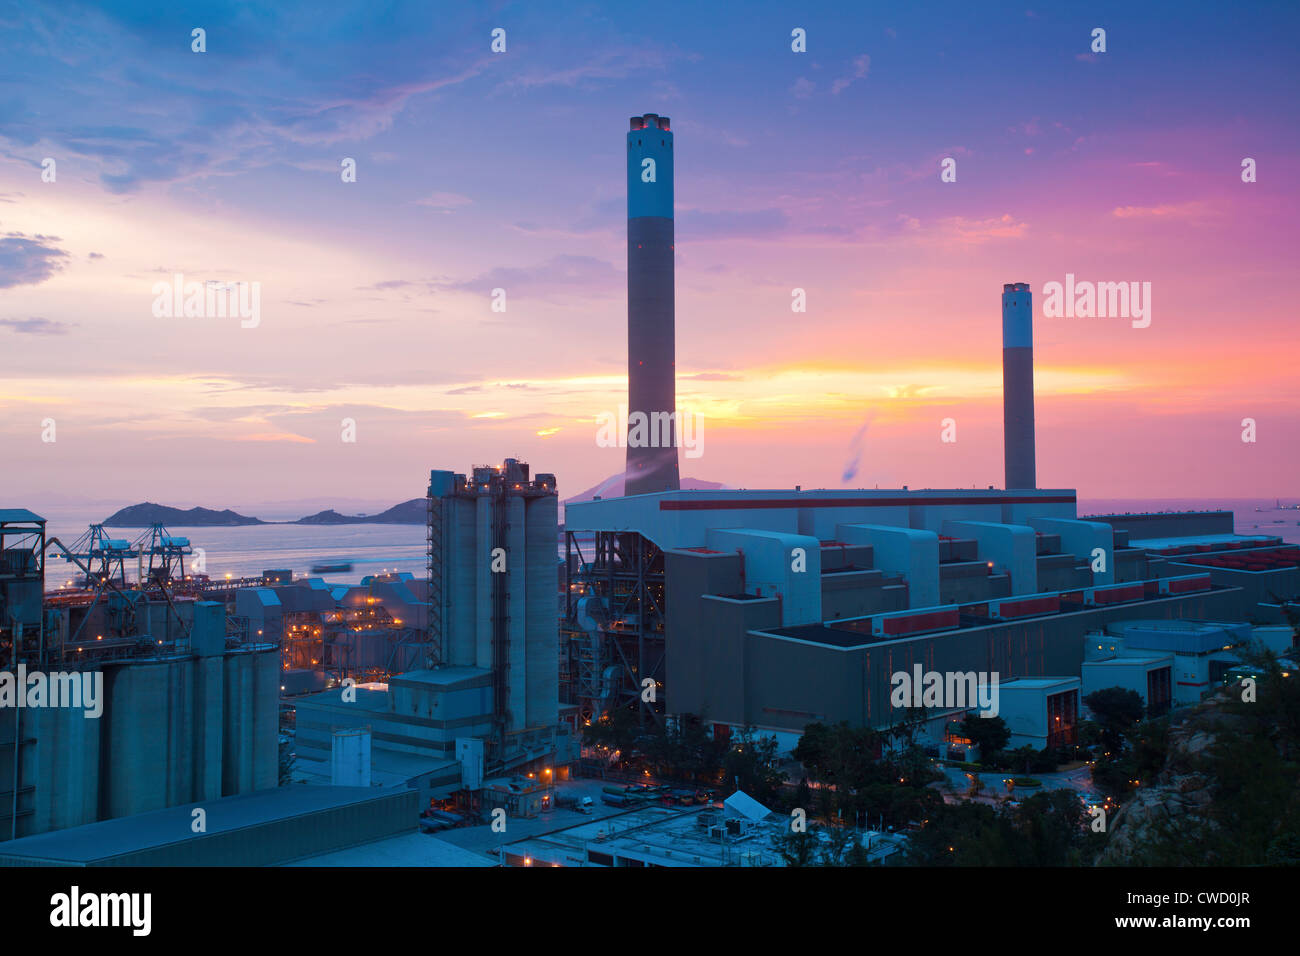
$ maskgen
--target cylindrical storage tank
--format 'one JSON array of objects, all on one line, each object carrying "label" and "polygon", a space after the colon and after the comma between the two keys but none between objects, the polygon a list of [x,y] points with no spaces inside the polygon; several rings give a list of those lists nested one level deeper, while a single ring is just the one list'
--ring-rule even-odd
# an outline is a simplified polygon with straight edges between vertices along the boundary
[{"label": "cylindrical storage tank", "polygon": [[101,778],[101,803],[105,819],[162,809],[168,805],[168,776],[170,772],[168,666],[158,662],[133,662],[108,668],[104,686],[109,702],[104,718],[109,723],[100,744],[107,749],[107,759],[101,765],[107,770],[107,780]]},{"label": "cylindrical storage tank", "polygon": [[226,796],[251,791],[254,774],[254,754],[252,746],[255,702],[252,658],[251,654],[227,654],[224,659],[225,665],[222,792]]},{"label": "cylindrical storage tank", "polygon": [[[100,748],[100,737],[106,701],[103,673],[88,670],[80,673],[86,682],[98,678],[98,704],[101,709],[99,718],[87,717],[88,707],[23,709],[20,715],[21,737],[35,737],[36,761],[24,763],[19,787],[34,786],[35,812],[26,826],[20,818],[18,836],[81,825],[98,821]],[[0,711],[0,718],[12,733],[13,712]]]},{"label": "cylindrical storage tank", "polygon": [[458,666],[475,666],[477,659],[477,600],[476,596],[478,571],[475,555],[476,539],[477,503],[471,499],[459,497],[447,500],[450,518],[448,523],[453,535],[445,541],[444,562],[449,568],[449,586],[446,620],[450,622],[449,634],[444,639],[444,662]]},{"label": "cylindrical storage tank", "polygon": [[492,516],[493,502],[486,493],[477,498],[475,547],[465,555],[471,560],[475,575],[475,666],[489,669],[493,667],[492,602],[493,583],[491,569],[492,555]]},{"label": "cylindrical storage tank", "polygon": [[558,498],[554,494],[528,499],[526,508],[527,602],[526,651],[527,727],[554,726],[558,723],[558,696],[559,692],[558,597],[556,586],[558,523]]},{"label": "cylindrical storage tank", "polygon": [[520,730],[527,726],[527,625],[529,610],[527,603],[528,568],[526,543],[525,499],[518,495],[511,495],[506,499],[508,512],[506,584],[507,590],[508,640],[508,668],[505,676],[509,730]]},{"label": "cylindrical storage tank", "polygon": [[255,700],[252,731],[253,769],[252,787],[256,790],[273,789],[279,784],[279,655],[273,650],[251,652]]}]

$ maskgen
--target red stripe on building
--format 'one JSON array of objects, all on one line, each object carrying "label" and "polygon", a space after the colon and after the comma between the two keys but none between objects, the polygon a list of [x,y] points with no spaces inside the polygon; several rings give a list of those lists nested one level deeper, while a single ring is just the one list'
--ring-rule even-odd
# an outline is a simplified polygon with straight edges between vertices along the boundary
[{"label": "red stripe on building", "polygon": [[1137,584],[1128,586],[1106,589],[1095,589],[1093,599],[1096,604],[1105,604],[1142,598],[1146,595],[1143,584]]},{"label": "red stripe on building", "polygon": [[997,615],[1003,619],[1058,612],[1060,608],[1060,596],[1053,596],[1013,601],[999,601]]},{"label": "red stripe on building", "polygon": [[912,497],[896,498],[780,499],[661,500],[658,507],[662,511],[743,510],[766,509],[869,507],[885,507],[951,505],[1057,504],[1077,504],[1075,495],[1059,496],[1010,496],[979,498],[955,497],[929,498]]},{"label": "red stripe on building", "polygon": [[948,627],[956,627],[960,622],[959,610],[955,609],[887,618],[881,618],[881,631],[887,635],[897,635],[913,633],[924,630],[931,630]]}]

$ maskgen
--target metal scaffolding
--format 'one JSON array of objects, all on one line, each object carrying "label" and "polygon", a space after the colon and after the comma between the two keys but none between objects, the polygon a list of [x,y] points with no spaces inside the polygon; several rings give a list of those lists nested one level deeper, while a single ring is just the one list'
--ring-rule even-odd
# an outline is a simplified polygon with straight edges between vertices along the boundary
[{"label": "metal scaffolding", "polygon": [[[662,726],[664,710],[665,614],[664,555],[654,543],[636,532],[597,532],[589,561],[574,532],[566,531],[565,634],[568,643],[571,702],[577,704],[582,721],[594,721],[614,707],[636,708],[643,727],[650,720]],[[579,624],[579,601],[585,597],[597,598],[586,606],[595,627],[594,635]],[[646,679],[653,681],[654,694],[646,695]]]}]

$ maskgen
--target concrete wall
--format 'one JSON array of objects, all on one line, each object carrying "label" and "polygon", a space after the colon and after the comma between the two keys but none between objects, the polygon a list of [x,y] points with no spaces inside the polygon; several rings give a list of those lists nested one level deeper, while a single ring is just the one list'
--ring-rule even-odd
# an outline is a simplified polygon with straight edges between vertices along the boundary
[{"label": "concrete wall", "polygon": [[909,590],[909,608],[931,607],[940,604],[938,535],[932,531],[872,524],[841,524],[836,527],[836,538],[855,544],[867,544],[872,547],[874,568],[905,577]]},{"label": "concrete wall", "polygon": [[[808,536],[742,529],[710,530],[705,538],[708,547],[723,551],[737,551],[743,554],[744,591],[760,596],[778,596],[781,600],[783,623],[788,626],[820,622],[822,618],[821,595],[821,547],[818,539]],[[802,563],[795,558],[796,549],[802,549]]]},{"label": "concrete wall", "polygon": [[994,572],[1009,574],[1011,581],[1011,595],[1039,593],[1037,578],[1037,550],[1034,532],[1029,527],[982,521],[950,521],[943,522],[943,533],[957,537],[974,538],[979,544],[980,558],[993,561]]},{"label": "concrete wall", "polygon": [[[1013,750],[1026,745],[1041,750],[1046,746],[1049,729],[1048,725],[1047,702],[1048,698],[1064,693],[1079,694],[1080,680],[1076,678],[1047,685],[1037,682],[1024,686],[1021,682],[1003,683],[999,688],[999,715],[1005,722],[1012,735],[1006,747]],[[1081,699],[1076,699],[1076,715],[1081,704]]]},{"label": "concrete wall", "polygon": [[[1183,563],[1174,558],[1169,563],[1172,574],[1208,574],[1215,585],[1240,588],[1251,606],[1251,618],[1263,620],[1268,616],[1253,611],[1254,604],[1274,603],[1273,594],[1285,600],[1300,596],[1300,570],[1294,567],[1260,571],[1250,571]],[[1247,558],[1250,552],[1236,552],[1233,556]]]},{"label": "concrete wall", "polygon": [[883,572],[877,570],[840,572],[822,575],[822,614],[825,621],[864,616],[888,611],[905,610],[908,606],[908,588],[906,584],[892,583],[895,579],[885,577]]},{"label": "concrete wall", "polygon": [[1060,537],[1062,551],[1073,555],[1082,563],[1092,568],[1094,550],[1101,548],[1105,561],[1105,571],[1092,571],[1093,583],[1098,585],[1115,583],[1115,547],[1113,531],[1110,525],[1101,522],[1039,517],[1030,517],[1028,521],[1029,526],[1040,532],[1054,534]]},{"label": "concrete wall", "polygon": [[1174,659],[1172,654],[1155,661],[1144,658],[1112,658],[1108,660],[1086,661],[1081,666],[1081,677],[1082,681],[1080,703],[1089,695],[1100,690],[1116,687],[1134,691],[1141,696],[1144,706],[1148,706],[1148,675],[1153,671],[1165,668],[1171,670],[1171,692]]},{"label": "concrete wall", "polygon": [[773,624],[752,626],[741,643],[735,631],[744,622],[775,618],[775,604],[702,598],[699,618],[691,640],[679,640],[669,631],[668,684],[673,713],[697,713],[707,703],[710,719],[799,732],[811,720],[864,722],[887,727],[892,717],[889,700],[891,674],[920,663],[925,670],[996,672],[1002,677],[1079,676],[1084,656],[1084,635],[1115,621],[1146,619],[1232,620],[1241,604],[1240,592],[1227,590],[1167,598],[1117,607],[1095,609],[844,648],[769,634]]},{"label": "concrete wall", "polygon": [[990,572],[986,563],[981,561],[940,565],[940,605],[977,603],[996,598],[1011,596],[1010,578],[1006,573],[994,574]]},{"label": "concrete wall", "polygon": [[1103,515],[1088,516],[1089,520],[1104,522],[1116,530],[1127,531],[1133,541],[1146,539],[1234,533],[1234,514],[1228,511],[1187,514]]},{"label": "concrete wall", "polygon": [[[734,553],[703,553],[684,551],[665,551],[665,708],[670,712],[684,711],[695,714],[703,698],[702,675],[696,664],[698,656],[704,653],[703,642],[713,639],[704,635],[701,623],[704,612],[703,596],[707,594],[729,595],[739,593],[741,586],[741,556]],[[774,609],[772,620],[777,621]]]}]

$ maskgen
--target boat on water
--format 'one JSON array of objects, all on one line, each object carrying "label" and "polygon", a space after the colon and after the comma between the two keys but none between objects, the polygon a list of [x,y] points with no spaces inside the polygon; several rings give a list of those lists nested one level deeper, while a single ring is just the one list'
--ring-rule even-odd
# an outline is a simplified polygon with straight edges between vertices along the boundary
[{"label": "boat on water", "polygon": [[342,573],[351,572],[354,566],[350,563],[341,563],[339,564],[324,564],[312,566],[311,573],[315,574]]}]

